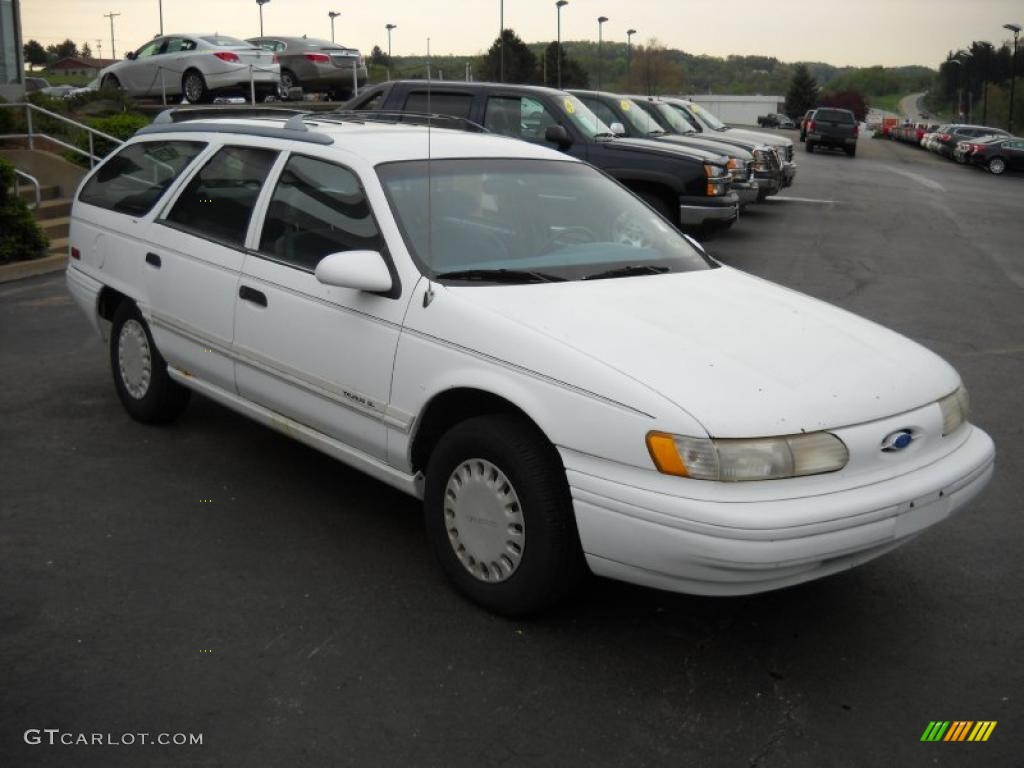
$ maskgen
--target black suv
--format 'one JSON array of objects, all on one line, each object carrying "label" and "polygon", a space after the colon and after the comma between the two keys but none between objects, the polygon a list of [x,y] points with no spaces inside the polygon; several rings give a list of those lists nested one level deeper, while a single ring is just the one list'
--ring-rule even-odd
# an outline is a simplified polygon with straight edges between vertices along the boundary
[{"label": "black suv", "polygon": [[433,113],[471,120],[491,132],[545,145],[586,161],[615,178],[680,228],[691,230],[732,225],[738,215],[738,198],[732,188],[726,155],[651,140],[619,137],[576,97],[563,91],[537,86],[439,81],[390,81],[367,90],[344,105],[346,110]]}]

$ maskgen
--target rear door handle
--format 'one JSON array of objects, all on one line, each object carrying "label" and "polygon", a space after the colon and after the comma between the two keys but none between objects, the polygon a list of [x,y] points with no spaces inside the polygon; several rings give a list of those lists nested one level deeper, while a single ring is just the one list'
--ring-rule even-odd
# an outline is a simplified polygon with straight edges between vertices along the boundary
[{"label": "rear door handle", "polygon": [[159,269],[162,265],[162,261],[159,255],[151,252],[148,252],[145,257],[146,263],[154,267]]},{"label": "rear door handle", "polygon": [[266,295],[259,291],[250,287],[242,285],[239,289],[239,297],[243,300],[248,301],[262,307],[266,307],[268,304]]}]

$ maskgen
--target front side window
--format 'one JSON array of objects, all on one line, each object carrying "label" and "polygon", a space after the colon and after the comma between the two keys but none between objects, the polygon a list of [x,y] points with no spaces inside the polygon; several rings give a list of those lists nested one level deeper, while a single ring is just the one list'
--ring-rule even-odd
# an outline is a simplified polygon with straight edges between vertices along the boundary
[{"label": "front side window", "polygon": [[251,214],[264,182],[278,153],[267,149],[228,146],[219,150],[191,180],[176,201],[166,220],[196,234],[240,248],[244,245]]},{"label": "front side window", "polygon": [[609,106],[599,99],[592,99],[588,98],[583,100],[584,102],[602,122],[610,126],[612,123],[621,122]]},{"label": "front side window", "polygon": [[362,187],[354,173],[331,163],[297,155],[289,159],[276,186],[266,215],[260,240],[260,252],[280,262],[312,272],[321,259],[333,253],[355,250],[383,251],[383,240]]},{"label": "front side window", "polygon": [[669,223],[625,189],[588,165],[568,161],[508,159],[450,159],[446,160],[400,162],[378,165],[378,173],[411,254],[423,273],[437,280],[511,282],[588,279],[611,276],[700,270],[714,266]]},{"label": "front side window", "polygon": [[102,165],[84,186],[79,197],[81,202],[133,216],[141,216],[149,212],[174,181],[206,145],[200,142],[172,141],[146,141],[132,144],[124,148]]},{"label": "front side window", "polygon": [[495,133],[537,143],[545,142],[545,134],[547,127],[558,124],[557,118],[540,102],[530,97],[490,97],[485,112],[485,127]]}]

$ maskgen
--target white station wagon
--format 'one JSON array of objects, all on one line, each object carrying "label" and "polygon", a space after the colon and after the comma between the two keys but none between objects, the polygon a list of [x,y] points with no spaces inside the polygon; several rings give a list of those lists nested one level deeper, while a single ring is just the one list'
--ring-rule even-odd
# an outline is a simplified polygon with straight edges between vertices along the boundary
[{"label": "white station wagon", "polygon": [[442,568],[462,593],[494,611],[519,615],[549,606],[590,572],[652,587],[705,595],[737,595],[784,587],[847,569],[885,553],[961,508],[983,488],[993,473],[994,443],[967,421],[967,395],[956,372],[940,358],[908,339],[837,308],[719,264],[631,193],[595,169],[552,150],[496,136],[330,114],[174,122],[164,115],[108,158],[83,183],[73,206],[67,286],[108,344],[117,394],[132,417],[151,424],[175,418],[194,390],[423,500],[428,535]]}]

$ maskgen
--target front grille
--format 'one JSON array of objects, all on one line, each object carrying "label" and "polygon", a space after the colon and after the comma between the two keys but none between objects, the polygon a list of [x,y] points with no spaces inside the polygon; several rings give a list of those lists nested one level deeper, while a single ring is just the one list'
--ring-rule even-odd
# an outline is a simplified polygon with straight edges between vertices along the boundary
[{"label": "front grille", "polygon": [[789,163],[793,161],[794,153],[794,147],[791,143],[785,147],[786,155],[786,159]]},{"label": "front grille", "polygon": [[781,168],[782,164],[779,154],[777,150],[773,148],[770,154],[770,158],[771,166],[773,170],[778,170]]}]

